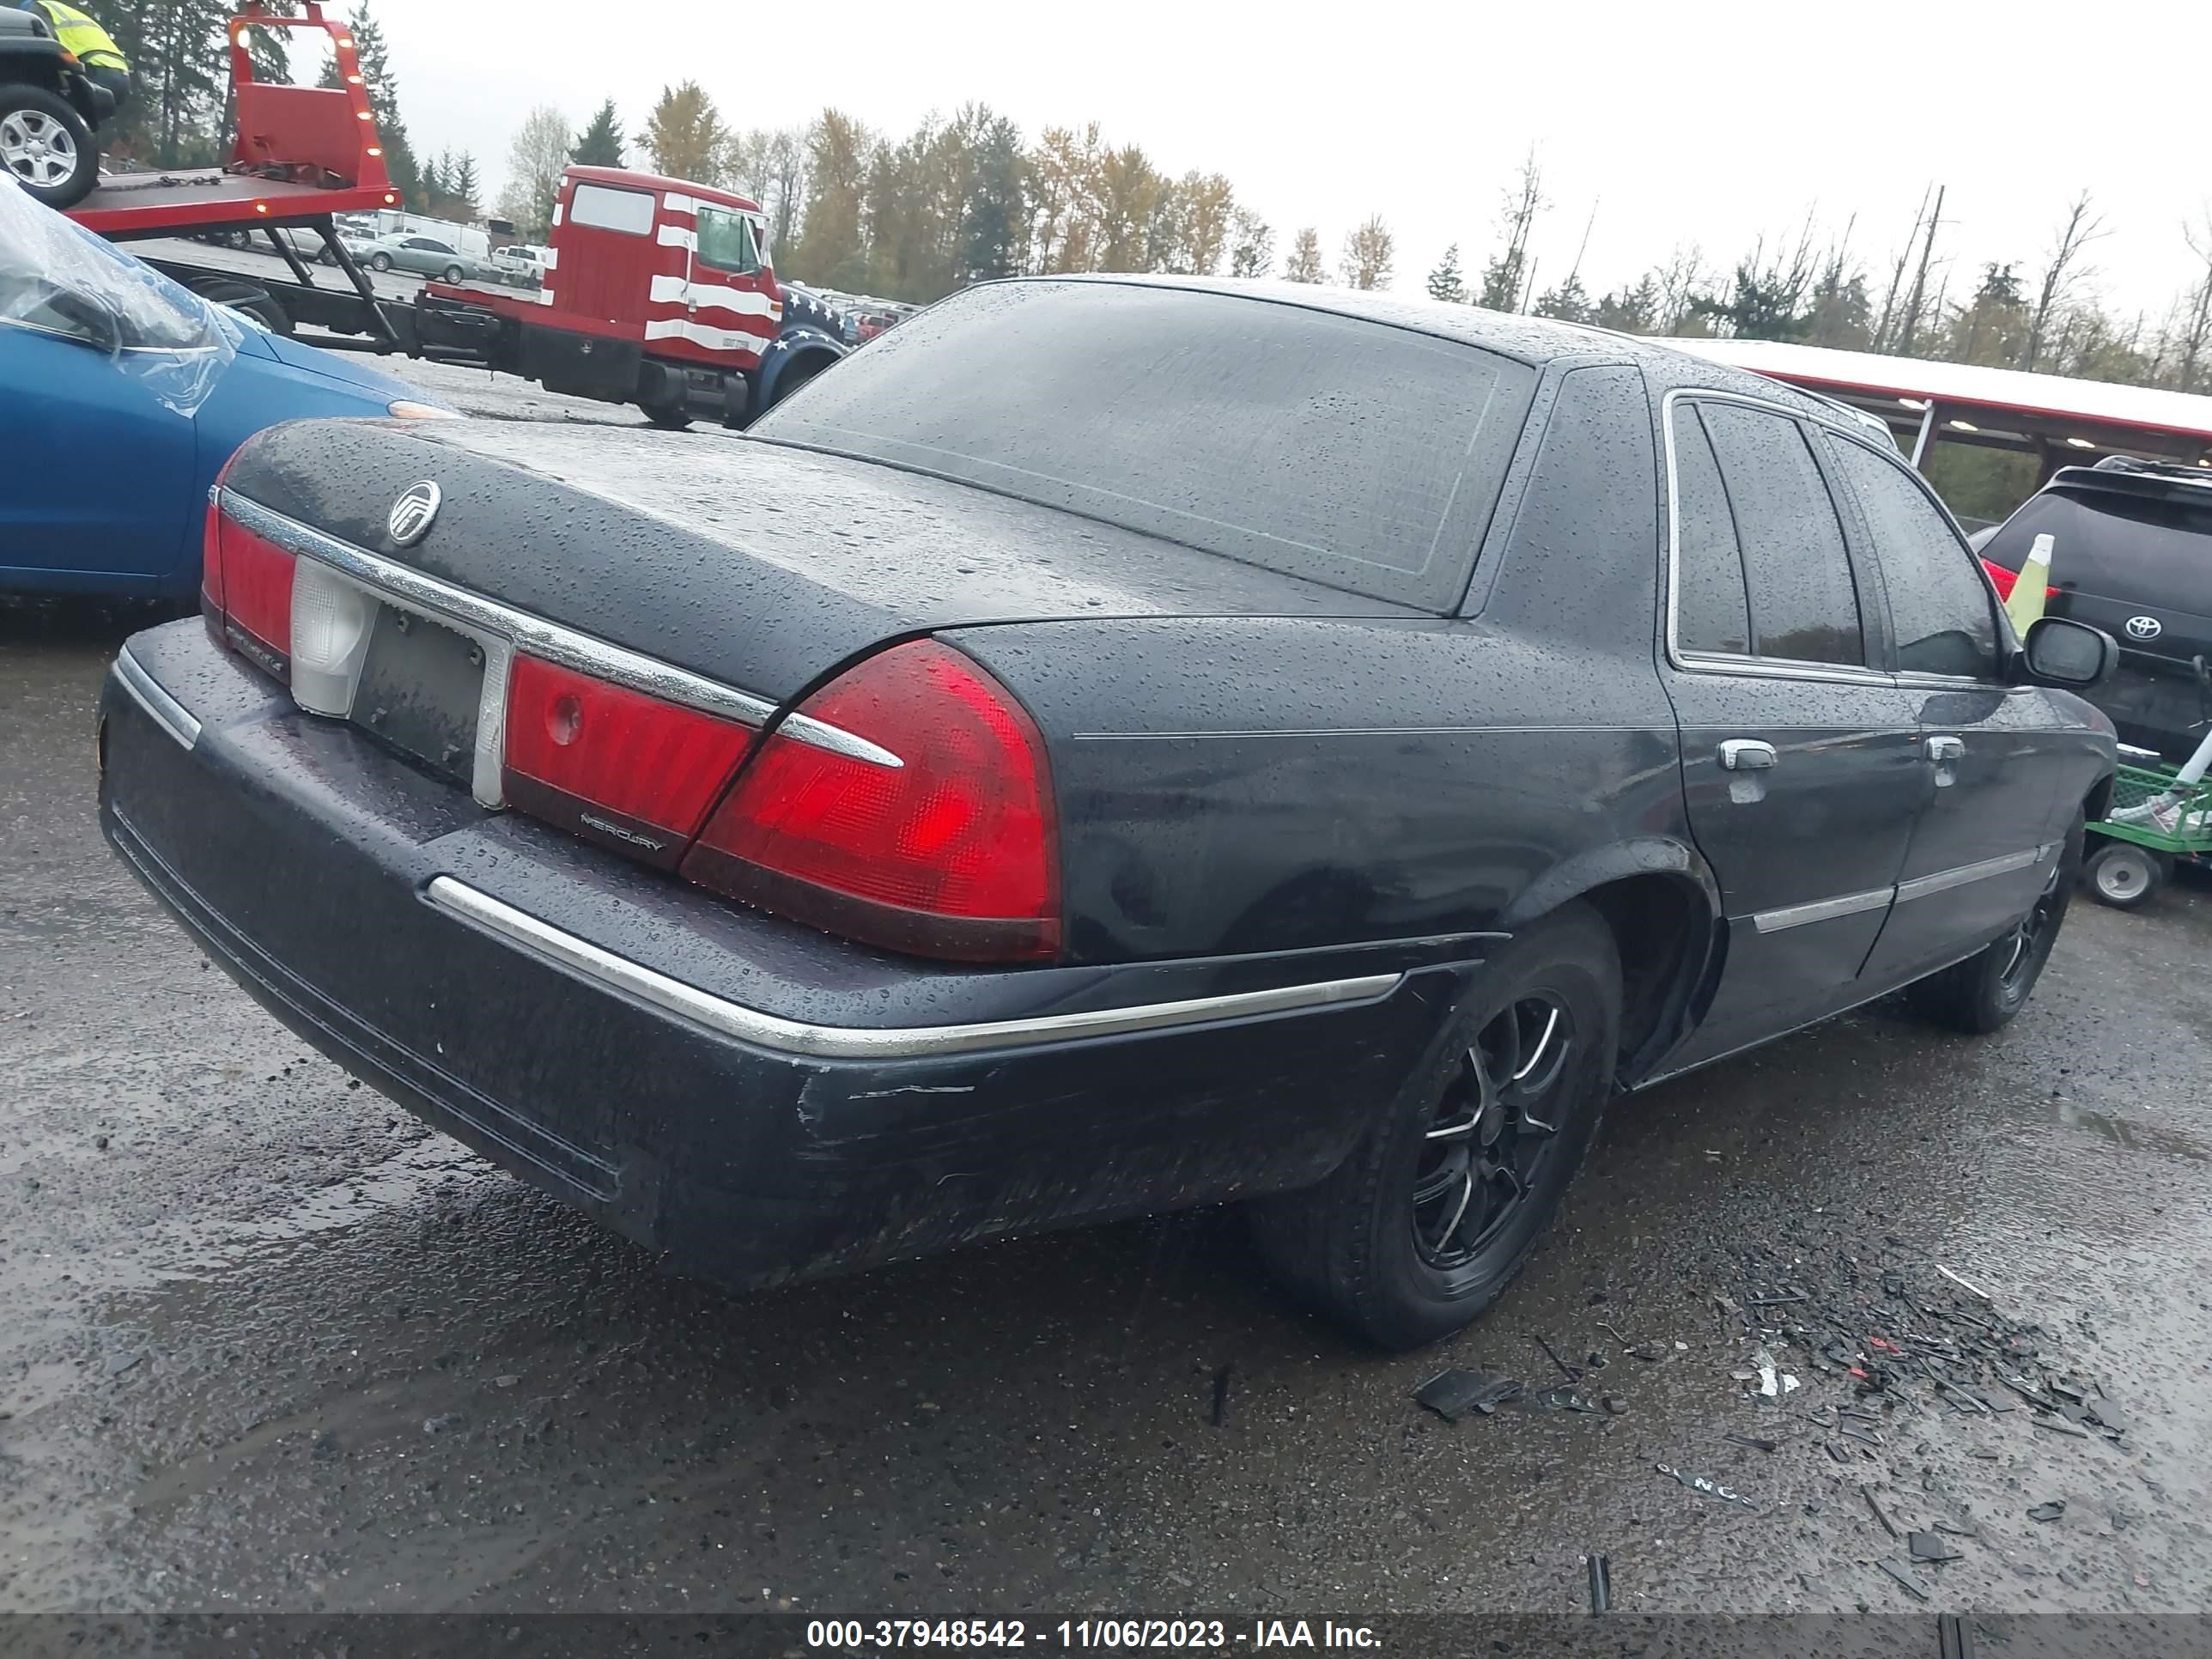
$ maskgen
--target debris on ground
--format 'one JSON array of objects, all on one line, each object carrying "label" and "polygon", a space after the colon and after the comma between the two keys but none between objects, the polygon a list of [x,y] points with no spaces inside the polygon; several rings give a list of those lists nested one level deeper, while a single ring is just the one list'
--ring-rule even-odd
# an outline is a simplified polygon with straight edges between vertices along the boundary
[{"label": "debris on ground", "polygon": [[1587,1559],[1590,1610],[1595,1615],[1610,1611],[1611,1601],[1608,1558],[1601,1554],[1591,1554]]},{"label": "debris on ground", "polygon": [[1779,1443],[1772,1439],[1755,1437],[1731,1431],[1724,1434],[1722,1437],[1728,1442],[1745,1446],[1767,1453],[1773,1453],[1778,1449]]},{"label": "debris on ground", "polygon": [[1233,1367],[1223,1364],[1214,1374],[1211,1416],[1212,1425],[1217,1427],[1224,1426],[1231,1380]]},{"label": "debris on ground", "polygon": [[2063,1499],[2053,1499],[2037,1504],[2026,1511],[2029,1519],[2043,1522],[2055,1522],[2063,1515],[2067,1503]]},{"label": "debris on ground", "polygon": [[1963,1288],[1974,1297],[1985,1303],[1994,1300],[1990,1295],[1947,1267],[1937,1263],[1936,1269],[1939,1273]]},{"label": "debris on ground", "polygon": [[1551,1360],[1570,1383],[1581,1381],[1583,1374],[1581,1370],[1571,1365],[1561,1358],[1545,1337],[1540,1333],[1530,1333],[1530,1338]]},{"label": "debris on ground", "polygon": [[1733,1293],[1715,1287],[1705,1292],[1715,1307],[1741,1322],[1741,1354],[1729,1371],[1755,1405],[1792,1393],[1780,1356],[1802,1352],[1808,1382],[1824,1379],[1845,1385],[1850,1402],[1826,1405],[1833,1419],[1784,1407],[1826,1431],[1820,1440],[1837,1463],[1848,1466],[1888,1446],[1899,1430],[1897,1413],[1935,1410],[1993,1423],[2025,1419],[2057,1437],[2104,1439],[2125,1449],[2133,1424],[2094,1378],[2071,1368],[2041,1325],[2005,1314],[1983,1288],[1928,1258],[1880,1267],[1838,1255],[1832,1275],[1813,1278],[1804,1261],[1762,1247],[1746,1253],[1746,1282]]},{"label": "debris on ground", "polygon": [[1602,1407],[1597,1400],[1574,1389],[1565,1387],[1555,1387],[1540,1391],[1530,1398],[1539,1409],[1565,1411],[1595,1414],[1601,1412]]},{"label": "debris on ground", "polygon": [[1863,1483],[1859,1487],[1859,1491],[1868,1507],[1884,1530],[1893,1540],[1900,1536],[1899,1528],[1882,1509],[1875,1497],[1870,1486]]},{"label": "debris on ground", "polygon": [[1657,1472],[1674,1480],[1686,1488],[1725,1502],[1741,1506],[1759,1513],[1761,1508],[1755,1501],[1706,1476],[1692,1474],[1664,1464],[1654,1465]]},{"label": "debris on ground", "polygon": [[1522,1381],[1499,1373],[1449,1369],[1437,1374],[1416,1390],[1415,1401],[1454,1424],[1470,1413],[1492,1415],[1499,1406],[1520,1398],[1525,1390]]},{"label": "debris on ground", "polygon": [[1901,1566],[1885,1559],[1875,1564],[1882,1571],[1917,1600],[1923,1601],[1929,1600],[1929,1590]]},{"label": "debris on ground", "polygon": [[1933,1532],[1916,1530],[1909,1534],[1906,1540],[1911,1556],[1916,1561],[1935,1564],[1962,1559],[1964,1553],[1953,1547],[1942,1537]]}]

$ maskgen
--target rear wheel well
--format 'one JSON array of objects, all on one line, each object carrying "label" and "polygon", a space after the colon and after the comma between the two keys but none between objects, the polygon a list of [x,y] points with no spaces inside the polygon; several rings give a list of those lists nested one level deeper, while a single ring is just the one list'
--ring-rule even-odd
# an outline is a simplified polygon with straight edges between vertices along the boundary
[{"label": "rear wheel well", "polygon": [[1578,896],[1600,914],[1613,933],[1622,969],[1622,1013],[1617,1073],[1625,1084],[1646,1073],[1679,1034],[1691,1000],[1704,975],[1714,937],[1712,912],[1704,892],[1693,881],[1679,876],[1656,873],[1632,876],[1596,887]]},{"label": "rear wheel well", "polygon": [[2083,812],[2086,822],[2094,823],[2105,817],[2109,811],[2116,782],[2116,775],[2108,775],[2100,780],[2084,799]]}]

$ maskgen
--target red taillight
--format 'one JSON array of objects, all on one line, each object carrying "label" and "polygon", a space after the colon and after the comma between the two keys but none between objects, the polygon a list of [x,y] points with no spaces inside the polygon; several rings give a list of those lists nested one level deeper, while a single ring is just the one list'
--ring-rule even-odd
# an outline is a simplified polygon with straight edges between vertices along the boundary
[{"label": "red taillight", "polygon": [[272,674],[286,677],[289,665],[292,592],[295,566],[294,556],[220,512],[211,501],[203,538],[203,609],[222,641],[246,655]]},{"label": "red taillight", "polygon": [[596,838],[617,842],[649,861],[673,866],[757,734],[750,728],[530,657],[517,655],[511,672],[506,738],[505,793],[521,810]]},{"label": "red taillight", "polygon": [[[1982,562],[2001,600],[2009,600],[2017,584],[2019,574],[1984,558]],[[2048,586],[2046,589],[2046,602],[2057,598],[2062,591],[2058,586]]]},{"label": "red taillight", "polygon": [[1060,935],[1056,833],[1044,744],[1032,720],[1011,695],[968,656],[926,639],[892,648],[867,659],[807,701],[799,712],[898,757],[898,766],[836,751],[779,730],[755,757],[682,866],[688,878],[761,907],[857,939],[921,954],[968,960],[1035,960],[1057,955]]}]

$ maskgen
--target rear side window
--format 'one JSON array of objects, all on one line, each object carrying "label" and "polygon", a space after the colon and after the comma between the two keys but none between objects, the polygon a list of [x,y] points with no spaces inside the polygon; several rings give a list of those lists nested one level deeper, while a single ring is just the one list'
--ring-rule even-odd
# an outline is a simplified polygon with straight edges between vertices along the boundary
[{"label": "rear side window", "polygon": [[2061,485],[2028,500],[1982,550],[1984,557],[2007,569],[2018,570],[2039,532],[2053,535],[2052,582],[2093,596],[2144,605],[2171,605],[2198,612],[2212,611],[2212,500],[2203,504],[2096,489],[2071,489]]},{"label": "rear side window", "polygon": [[1750,652],[1751,635],[1747,583],[1733,516],[1710,441],[1695,404],[1680,404],[1673,413],[1675,491],[1677,641],[1684,650],[1742,655]]},{"label": "rear side window", "polygon": [[1995,678],[1999,644],[1991,595],[1969,551],[1945,518],[1898,466],[1854,443],[1839,441],[1832,445],[1841,472],[1862,508],[1887,586],[1899,666],[1902,672]]},{"label": "rear side window", "polygon": [[1863,666],[1867,661],[1861,612],[1839,519],[1800,423],[1784,415],[1732,404],[1710,403],[1698,410],[1711,443],[1732,513],[1747,580],[1755,656],[1797,662]]},{"label": "rear side window", "polygon": [[1534,370],[1470,345],[1301,306],[1165,286],[1031,280],[974,287],[897,325],[757,422],[750,435],[910,467],[1361,593],[1444,612],[1459,601],[1534,392]]},{"label": "rear side window", "polygon": [[650,234],[653,223],[654,198],[649,193],[581,182],[574,187],[568,209],[568,220],[574,224],[640,235]]}]

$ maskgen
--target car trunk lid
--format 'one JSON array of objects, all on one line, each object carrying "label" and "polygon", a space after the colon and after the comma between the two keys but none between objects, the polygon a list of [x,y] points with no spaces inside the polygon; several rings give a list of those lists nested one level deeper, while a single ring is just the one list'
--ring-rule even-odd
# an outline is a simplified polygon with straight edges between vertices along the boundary
[{"label": "car trunk lid", "polygon": [[[674,437],[608,428],[458,421],[417,425],[314,422],[270,430],[241,453],[227,481],[237,494],[333,538],[508,606],[781,703],[848,659],[888,638],[975,623],[1121,615],[1413,615],[1408,610],[1060,512],[890,468],[714,434]],[[404,545],[390,533],[393,503],[418,481],[438,486],[438,512],[419,539]]]}]

